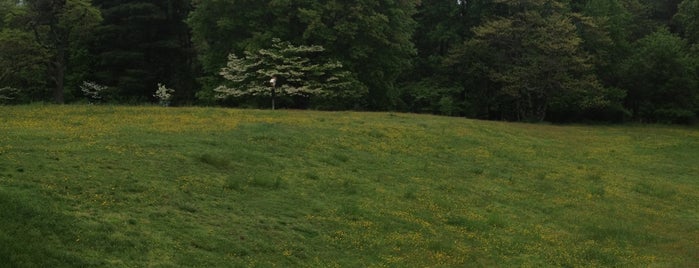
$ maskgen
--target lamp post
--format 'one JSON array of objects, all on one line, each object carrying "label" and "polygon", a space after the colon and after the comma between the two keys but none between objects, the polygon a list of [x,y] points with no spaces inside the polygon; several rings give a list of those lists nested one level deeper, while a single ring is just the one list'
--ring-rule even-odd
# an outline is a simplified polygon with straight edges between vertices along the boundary
[{"label": "lamp post", "polygon": [[272,77],[269,81],[269,82],[271,86],[272,105],[272,110],[275,110],[275,101],[276,89],[275,91],[276,83],[277,79],[276,76],[272,76]]}]

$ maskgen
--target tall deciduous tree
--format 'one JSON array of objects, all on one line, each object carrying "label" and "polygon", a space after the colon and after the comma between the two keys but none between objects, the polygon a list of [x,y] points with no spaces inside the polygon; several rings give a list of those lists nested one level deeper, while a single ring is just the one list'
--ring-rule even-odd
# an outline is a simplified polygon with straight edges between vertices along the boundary
[{"label": "tall deciduous tree", "polygon": [[395,83],[400,75],[411,67],[411,57],[417,53],[411,40],[416,24],[412,17],[416,10],[416,6],[419,1],[413,0],[396,1],[388,0],[362,0],[360,1],[324,1],[310,12],[300,12],[301,19],[307,26],[303,33],[305,39],[326,47],[333,56],[340,59],[342,63],[355,73],[363,84],[368,88],[367,103],[370,108],[377,109],[395,108],[399,104],[400,90]]},{"label": "tall deciduous tree", "polygon": [[31,19],[31,26],[36,38],[37,43],[52,53],[48,64],[49,76],[53,84],[53,98],[56,103],[63,103],[66,72],[71,58],[71,50],[76,48],[76,44],[87,37],[94,27],[98,25],[102,19],[99,10],[93,6],[90,0],[27,0],[26,3],[29,7],[29,15]]},{"label": "tall deciduous tree", "polygon": [[583,48],[594,56],[594,63],[597,70],[598,77],[609,86],[618,86],[618,64],[630,54],[632,30],[634,22],[633,15],[627,8],[622,0],[588,0],[581,11],[581,15],[589,19],[589,23],[582,26],[580,35],[583,40]]},{"label": "tall deciduous tree", "polygon": [[684,35],[690,42],[695,43],[699,43],[699,0],[685,0],[680,3],[678,12],[675,16],[674,19],[680,27]]},{"label": "tall deciduous tree", "polygon": [[[561,2],[548,0],[526,1],[498,0],[501,16],[487,21],[481,26],[474,28],[474,38],[464,44],[464,48],[455,49],[448,62],[451,66],[465,65],[474,67],[461,68],[470,72],[480,72],[489,82],[488,86],[497,92],[489,94],[496,100],[500,118],[514,120],[543,120],[548,112],[561,113],[583,110],[611,104],[594,74],[587,55],[581,46],[582,41],[572,20]],[[473,55],[471,51],[480,51],[481,55]],[[473,59],[473,62],[463,62],[462,59]]]},{"label": "tall deciduous tree", "polygon": [[699,104],[699,78],[697,74],[697,58],[690,53],[686,41],[666,30],[661,30],[638,40],[633,54],[623,64],[622,74],[624,79],[624,86],[628,91],[627,104],[631,109],[636,120],[646,121],[675,122],[688,122],[696,116],[695,112]]},{"label": "tall deciduous tree", "polygon": [[28,10],[25,5],[19,5],[17,1],[13,0],[0,0],[0,88],[4,88],[0,102],[17,102],[35,98],[41,99],[41,95],[45,95],[46,62],[48,58],[48,52],[38,45],[35,40],[34,35],[27,27],[27,22],[30,20],[27,14]]},{"label": "tall deciduous tree", "polygon": [[[267,1],[245,0],[238,1],[226,0],[209,1],[205,0],[192,0],[194,8],[187,19],[187,24],[192,28],[192,38],[203,73],[198,79],[203,89],[198,92],[197,96],[200,101],[211,101],[215,99],[215,93],[211,90],[225,81],[217,74],[222,67],[226,66],[228,54],[232,53],[242,55],[245,50],[254,51],[266,46],[274,36],[291,41],[297,42],[300,40],[289,38],[290,34],[279,32],[271,26],[285,24],[277,21],[280,17],[273,16],[267,5]],[[297,31],[296,36],[301,35]]]},{"label": "tall deciduous tree", "polygon": [[461,45],[468,38],[472,36],[471,28],[480,24],[482,20],[492,15],[494,4],[489,0],[458,1],[426,0],[419,3],[415,17],[417,26],[413,40],[417,50],[413,67],[409,73],[400,79],[405,88],[402,95],[402,99],[407,110],[415,112],[428,112],[455,115],[477,116],[470,102],[466,100],[467,90],[463,87],[464,74],[457,74],[450,68],[444,69],[442,63],[452,49]]},{"label": "tall deciduous tree", "polygon": [[7,14],[12,12],[12,11],[16,5],[17,4],[13,1],[7,0],[0,0],[0,29],[1,29],[5,28],[7,23],[5,22]]},{"label": "tall deciduous tree", "polygon": [[[23,99],[41,99],[40,93],[45,93],[43,89],[45,85],[46,71],[46,61],[48,58],[48,51],[39,46],[36,42],[32,33],[23,31],[16,29],[2,29],[0,32],[0,88],[5,87],[10,87],[18,90],[17,94],[23,96]],[[18,97],[16,95],[13,99]]]},{"label": "tall deciduous tree", "polygon": [[646,10],[645,17],[656,25],[662,27],[672,27],[674,26],[672,21],[673,17],[677,12],[678,6],[683,0],[664,0],[660,1],[656,0],[639,0]]}]

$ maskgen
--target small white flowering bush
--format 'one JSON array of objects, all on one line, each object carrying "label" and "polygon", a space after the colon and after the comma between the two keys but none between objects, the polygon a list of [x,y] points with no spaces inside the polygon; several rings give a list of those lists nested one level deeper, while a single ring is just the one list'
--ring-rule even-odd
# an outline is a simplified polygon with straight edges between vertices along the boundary
[{"label": "small white flowering bush", "polygon": [[159,83],[158,84],[158,88],[154,95],[153,96],[157,98],[159,101],[160,105],[165,106],[169,106],[171,98],[172,98],[172,94],[176,90],[168,88],[163,84]]},{"label": "small white flowering bush", "polygon": [[98,102],[102,100],[107,90],[107,86],[100,85],[94,82],[88,81],[83,81],[82,85],[80,87],[81,90],[85,96],[89,99],[90,103],[94,103]]},{"label": "small white flowering bush", "polygon": [[16,98],[19,93],[19,89],[18,89],[11,87],[1,87],[0,90],[0,104],[8,102]]}]

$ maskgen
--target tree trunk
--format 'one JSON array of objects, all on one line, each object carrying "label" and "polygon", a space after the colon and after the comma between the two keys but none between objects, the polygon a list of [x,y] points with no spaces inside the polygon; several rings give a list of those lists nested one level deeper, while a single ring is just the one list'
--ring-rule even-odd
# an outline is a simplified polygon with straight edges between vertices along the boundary
[{"label": "tree trunk", "polygon": [[275,85],[272,85],[271,89],[272,105],[272,110],[275,110],[275,102],[276,92]]},{"label": "tree trunk", "polygon": [[64,99],[64,91],[65,73],[66,65],[65,52],[65,48],[58,47],[55,58],[52,64],[52,79],[54,82],[54,87],[53,92],[54,102],[58,104],[63,104],[65,100]]}]

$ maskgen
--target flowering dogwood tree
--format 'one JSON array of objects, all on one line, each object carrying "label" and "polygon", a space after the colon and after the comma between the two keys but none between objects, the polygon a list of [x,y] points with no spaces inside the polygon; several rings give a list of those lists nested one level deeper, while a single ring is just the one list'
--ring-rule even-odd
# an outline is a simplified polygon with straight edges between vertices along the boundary
[{"label": "flowering dogwood tree", "polygon": [[19,94],[19,89],[18,89],[11,87],[1,87],[0,90],[0,104],[11,101],[12,100]]},{"label": "flowering dogwood tree", "polygon": [[81,90],[85,96],[89,99],[90,103],[95,103],[99,102],[103,99],[103,95],[108,88],[106,86],[100,85],[94,82],[88,81],[83,81],[82,85],[80,87]]},{"label": "flowering dogwood tree", "polygon": [[173,89],[167,88],[164,84],[158,83],[158,88],[153,96],[157,98],[159,101],[160,105],[165,106],[169,106],[172,95],[173,94],[175,90]]},{"label": "flowering dogwood tree", "polygon": [[273,39],[273,46],[268,49],[261,49],[255,52],[245,52],[242,58],[234,54],[229,54],[227,66],[221,69],[220,75],[229,81],[229,85],[223,85],[214,89],[218,98],[238,97],[247,95],[260,96],[273,96],[277,94],[292,96],[298,95],[303,96],[343,96],[347,97],[358,96],[363,93],[355,85],[356,81],[348,71],[343,71],[341,62],[333,61],[320,61],[321,57],[317,55],[325,49],[321,46],[295,46],[287,42],[283,42],[279,39]]}]

